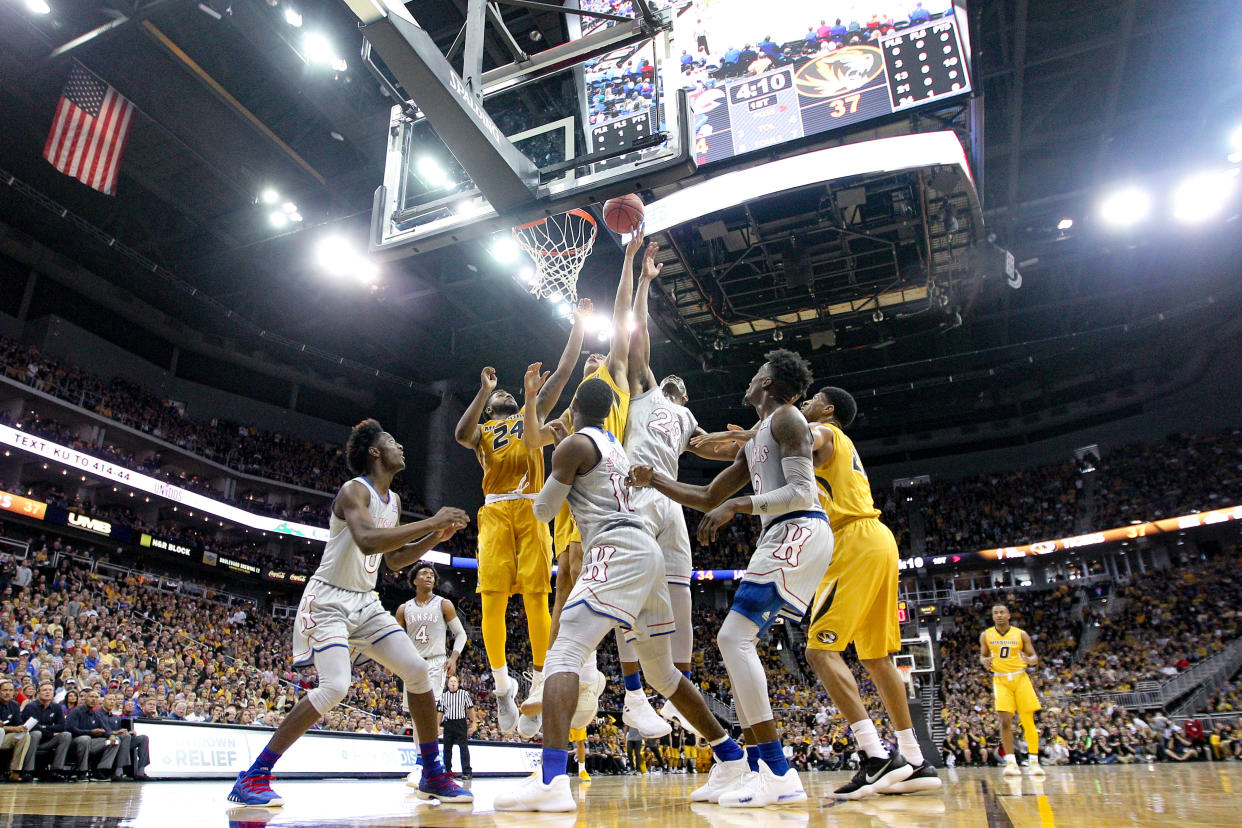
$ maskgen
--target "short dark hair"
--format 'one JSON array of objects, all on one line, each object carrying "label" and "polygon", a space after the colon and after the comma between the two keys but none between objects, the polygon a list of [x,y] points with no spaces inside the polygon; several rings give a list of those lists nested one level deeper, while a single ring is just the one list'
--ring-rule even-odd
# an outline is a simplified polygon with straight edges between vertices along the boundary
[{"label": "short dark hair", "polygon": [[992,605],[991,609],[995,609],[996,607],[1000,607],[1005,609],[1009,612],[1009,608],[1006,603],[1001,602],[997,602]]},{"label": "short dark hair", "polygon": [[417,563],[411,572],[410,579],[412,583],[417,577],[421,570],[426,569],[431,570],[435,579],[435,583],[438,584],[439,577],[438,575],[438,571],[433,564],[426,562]]},{"label": "short dark hair", "polygon": [[605,420],[616,399],[613,389],[600,378],[592,378],[584,382],[579,386],[575,396],[578,408],[584,417],[593,422]]},{"label": "short dark hair", "polygon": [[383,432],[381,424],[373,418],[368,418],[355,425],[348,439],[346,447],[346,459],[347,465],[351,472],[358,475],[364,474],[368,467],[368,453],[370,448],[377,443]]},{"label": "short dark hair", "polygon": [[488,395],[485,401],[485,410],[492,407],[492,401],[495,396],[500,393],[505,393],[507,390],[498,386]]},{"label": "short dark hair", "polygon": [[842,428],[848,428],[854,420],[857,414],[857,403],[854,397],[842,388],[831,386],[825,386],[816,393],[823,395],[828,402],[834,406],[834,417]]},{"label": "short dark hair", "polygon": [[814,378],[809,363],[797,353],[786,349],[776,349],[766,354],[765,359],[770,368],[773,386],[775,386],[778,396],[789,402],[803,396]]}]

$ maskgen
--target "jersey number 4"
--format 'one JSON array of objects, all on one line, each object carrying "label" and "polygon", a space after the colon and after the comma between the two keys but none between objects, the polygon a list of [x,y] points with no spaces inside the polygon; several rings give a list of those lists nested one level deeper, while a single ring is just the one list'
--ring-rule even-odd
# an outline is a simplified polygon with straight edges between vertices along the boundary
[{"label": "jersey number 4", "polygon": [[422,624],[413,636],[413,640],[421,643],[425,643],[429,640],[429,636],[427,632],[427,624]]},{"label": "jersey number 4", "polygon": [[497,426],[494,432],[492,440],[492,450],[497,451],[510,443],[509,437],[516,439],[521,440],[524,432],[524,421],[519,420],[512,423],[504,422]]},{"label": "jersey number 4", "polygon": [[616,552],[616,548],[610,545],[591,547],[588,559],[584,561],[583,567],[580,577],[582,581],[602,583],[608,580],[608,565]]}]

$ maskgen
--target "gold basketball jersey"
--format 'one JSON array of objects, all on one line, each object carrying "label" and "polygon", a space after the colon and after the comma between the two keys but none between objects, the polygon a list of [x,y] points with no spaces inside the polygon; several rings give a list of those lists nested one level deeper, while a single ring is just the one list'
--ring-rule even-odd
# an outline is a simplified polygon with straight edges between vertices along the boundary
[{"label": "gold basketball jersey", "polygon": [[1010,673],[1024,671],[1027,666],[1020,656],[1023,650],[1022,630],[1011,625],[1003,636],[995,627],[989,627],[984,634],[985,640],[990,650],[992,659],[992,672],[997,673]]},{"label": "gold basketball jersey", "polygon": [[881,513],[874,505],[868,479],[855,446],[847,435],[835,424],[825,424],[832,436],[834,450],[829,461],[815,469],[816,480],[820,501],[834,531],[839,529],[843,524],[858,518],[878,518]]},{"label": "gold basketball jersey", "polygon": [[523,444],[524,417],[519,413],[507,418],[489,420],[482,424],[477,453],[484,471],[483,488],[484,495],[523,494],[537,495],[544,483],[544,455],[542,450],[531,451]]}]

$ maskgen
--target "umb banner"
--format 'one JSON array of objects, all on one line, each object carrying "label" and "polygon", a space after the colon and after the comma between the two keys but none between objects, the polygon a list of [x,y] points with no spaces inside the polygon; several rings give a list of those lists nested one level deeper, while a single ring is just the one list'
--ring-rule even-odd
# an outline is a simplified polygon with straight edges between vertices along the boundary
[{"label": "umb banner", "polygon": [[[271,738],[272,729],[202,723],[136,720],[135,732],[150,736],[150,764],[146,773],[155,778],[232,778],[240,771],[249,767]],[[352,776],[369,775],[404,776],[417,767],[418,748],[410,737],[336,733],[311,730],[299,739],[280,759],[280,776]],[[528,745],[479,742],[470,745],[472,770],[477,774],[525,775],[539,765],[541,749]]]},{"label": "umb banner", "polygon": [[234,506],[170,484],[101,459],[5,425],[0,425],[0,443],[41,457],[47,460],[139,490],[250,528],[327,542],[329,529],[253,514]]}]

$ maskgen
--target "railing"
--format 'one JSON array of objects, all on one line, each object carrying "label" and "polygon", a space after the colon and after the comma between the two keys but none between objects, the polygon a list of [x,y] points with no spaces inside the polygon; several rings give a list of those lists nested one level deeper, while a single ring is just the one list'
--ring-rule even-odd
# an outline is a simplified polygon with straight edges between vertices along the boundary
[{"label": "railing", "polygon": [[1220,653],[1204,664],[1212,662],[1213,672],[1180,704],[1173,711],[1175,715],[1192,714],[1206,704],[1210,696],[1226,683],[1242,666],[1242,638],[1231,643]]},{"label": "railing", "polygon": [[729,724],[734,725],[740,724],[732,704],[727,705],[720,699],[713,694],[703,692],[702,695],[709,709],[716,717]]},{"label": "railing", "polygon": [[0,555],[6,554],[15,560],[26,560],[30,558],[29,546],[29,542],[4,537],[0,537],[0,547],[6,547],[0,550]]},{"label": "railing", "polygon": [[140,587],[167,593],[182,594],[227,607],[231,606],[236,602],[244,602],[250,606],[258,603],[257,599],[225,592],[213,587],[184,580],[176,576],[158,575],[146,571],[120,566],[84,556],[59,552],[53,557],[53,564],[57,564],[63,558],[75,561],[86,565],[89,571],[109,580],[122,581],[132,576]]}]

